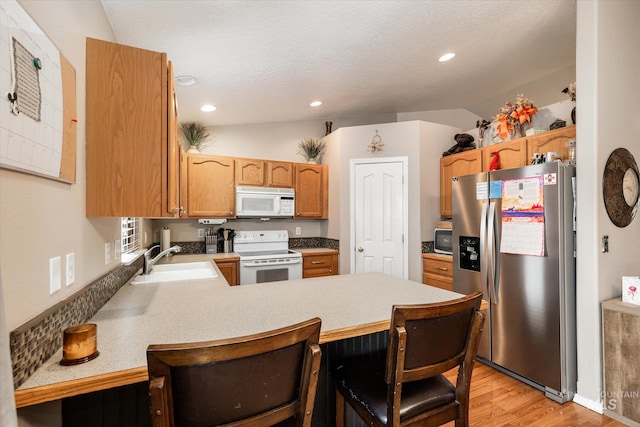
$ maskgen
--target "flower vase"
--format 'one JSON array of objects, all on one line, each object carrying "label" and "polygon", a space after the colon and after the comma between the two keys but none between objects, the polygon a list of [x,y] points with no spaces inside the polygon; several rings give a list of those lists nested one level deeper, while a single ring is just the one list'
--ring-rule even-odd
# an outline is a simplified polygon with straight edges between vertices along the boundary
[{"label": "flower vase", "polygon": [[307,161],[308,164],[317,164],[316,158],[309,158]]},{"label": "flower vase", "polygon": [[187,152],[190,153],[192,153],[199,154],[200,152],[197,146],[190,146]]},{"label": "flower vase", "polygon": [[515,135],[513,135],[517,138],[526,136],[525,124],[523,123],[519,123],[515,125]]}]

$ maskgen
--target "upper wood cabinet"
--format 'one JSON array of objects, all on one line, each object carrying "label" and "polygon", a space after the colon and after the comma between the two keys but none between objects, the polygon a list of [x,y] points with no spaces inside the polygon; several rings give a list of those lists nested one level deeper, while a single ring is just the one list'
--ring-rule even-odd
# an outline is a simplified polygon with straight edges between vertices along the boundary
[{"label": "upper wood cabinet", "polygon": [[573,125],[528,137],[527,159],[528,157],[529,161],[534,153],[539,153],[556,152],[562,154],[563,159],[568,159],[569,147],[566,142],[576,138],[576,126]]},{"label": "upper wood cabinet", "polygon": [[202,217],[231,218],[235,217],[235,158],[193,154],[182,153],[181,188],[182,205],[185,210],[184,216],[191,217]]},{"label": "upper wood cabinet", "polygon": [[168,199],[177,195],[177,155],[172,151],[175,147],[174,131],[169,128],[175,125],[175,105],[172,93],[172,82],[168,77],[170,65],[165,54],[94,39],[86,39],[86,216],[99,216],[171,217],[177,215],[176,206],[169,206]]},{"label": "upper wood cabinet", "polygon": [[293,188],[293,163],[289,162],[270,161],[255,159],[236,158],[236,185],[276,187],[283,188]]},{"label": "upper wood cabinet", "polygon": [[266,162],[267,176],[267,181],[266,185],[270,187],[287,188],[293,188],[293,176],[294,164],[289,162],[268,161]]},{"label": "upper wood cabinet", "polygon": [[498,153],[499,159],[500,169],[506,169],[524,166],[528,165],[527,156],[527,138],[519,138],[514,140],[481,148],[482,154],[482,171],[489,171],[490,166],[493,159],[492,153]]},{"label": "upper wood cabinet", "polygon": [[326,165],[318,165],[297,163],[294,164],[295,184],[295,218],[317,218],[324,219],[328,218],[328,169]]},{"label": "upper wood cabinet", "polygon": [[482,172],[482,150],[476,149],[440,158],[440,211],[442,217],[451,217],[452,213],[452,186],[451,181],[452,177]]},{"label": "upper wood cabinet", "polygon": [[235,160],[236,164],[236,185],[255,186],[265,186],[265,161],[256,159],[250,159],[238,158]]}]

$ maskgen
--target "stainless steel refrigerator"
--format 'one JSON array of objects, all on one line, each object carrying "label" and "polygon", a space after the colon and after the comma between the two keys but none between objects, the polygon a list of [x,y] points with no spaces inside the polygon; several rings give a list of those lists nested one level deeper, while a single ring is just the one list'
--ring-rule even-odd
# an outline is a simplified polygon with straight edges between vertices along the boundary
[{"label": "stainless steel refrigerator", "polygon": [[[480,290],[488,304],[479,355],[484,361],[521,380],[544,391],[546,396],[561,403],[572,399],[576,391],[575,249],[575,168],[555,162],[458,177],[452,179],[454,291],[465,294]],[[541,203],[528,203],[538,197]]]}]

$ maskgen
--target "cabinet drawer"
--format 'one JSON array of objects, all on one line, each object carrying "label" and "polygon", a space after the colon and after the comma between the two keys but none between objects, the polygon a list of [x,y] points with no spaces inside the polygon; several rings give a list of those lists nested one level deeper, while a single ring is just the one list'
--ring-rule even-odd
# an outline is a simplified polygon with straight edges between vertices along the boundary
[{"label": "cabinet drawer", "polygon": [[307,255],[303,256],[303,278],[315,277],[333,275],[338,275],[337,254],[318,254],[316,255]]},{"label": "cabinet drawer", "polygon": [[452,261],[440,260],[425,258],[423,260],[423,266],[424,274],[428,274],[442,276],[452,279],[453,275],[452,270]]},{"label": "cabinet drawer", "polygon": [[442,276],[427,274],[429,273],[423,273],[423,282],[424,284],[444,289],[448,290],[453,291],[453,283],[452,279],[443,278]]}]

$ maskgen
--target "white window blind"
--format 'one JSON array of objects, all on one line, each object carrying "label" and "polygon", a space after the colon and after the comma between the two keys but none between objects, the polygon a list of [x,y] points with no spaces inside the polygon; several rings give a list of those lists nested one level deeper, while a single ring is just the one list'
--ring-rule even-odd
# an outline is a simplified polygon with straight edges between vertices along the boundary
[{"label": "white window blind", "polygon": [[128,217],[121,217],[121,250],[122,254],[130,253],[140,248],[140,241],[139,237],[140,233],[140,218]]}]

